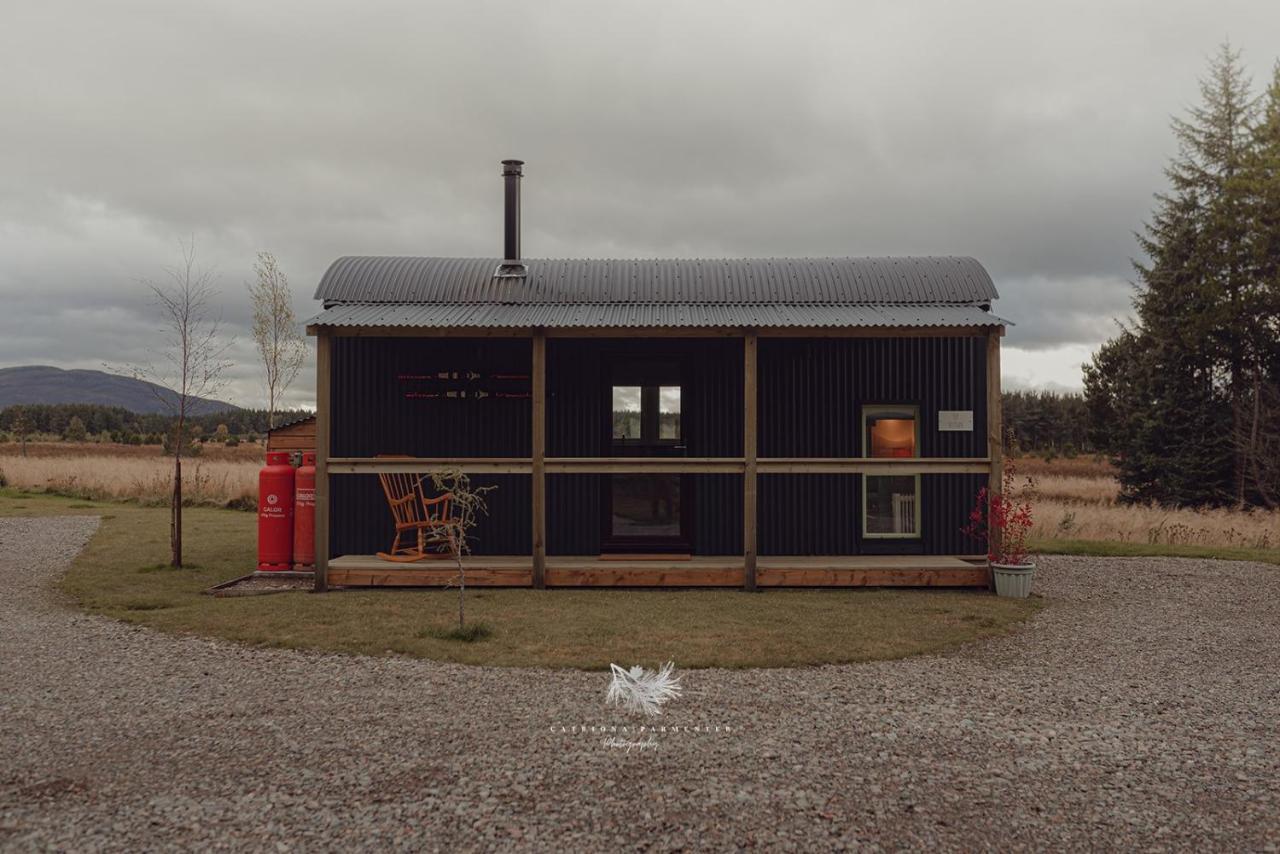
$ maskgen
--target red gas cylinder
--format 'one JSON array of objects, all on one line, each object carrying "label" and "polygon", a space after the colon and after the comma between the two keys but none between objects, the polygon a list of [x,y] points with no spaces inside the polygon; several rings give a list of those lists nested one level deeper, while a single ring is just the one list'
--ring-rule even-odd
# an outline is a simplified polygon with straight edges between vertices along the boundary
[{"label": "red gas cylinder", "polygon": [[314,526],[315,516],[315,452],[302,453],[302,461],[296,472],[295,489],[293,549],[293,559],[294,569],[302,571],[310,571],[314,570],[315,546]]},{"label": "red gas cylinder", "polygon": [[288,452],[271,452],[266,455],[266,464],[259,474],[258,527],[258,570],[263,571],[290,570],[293,562],[294,488],[295,473]]}]

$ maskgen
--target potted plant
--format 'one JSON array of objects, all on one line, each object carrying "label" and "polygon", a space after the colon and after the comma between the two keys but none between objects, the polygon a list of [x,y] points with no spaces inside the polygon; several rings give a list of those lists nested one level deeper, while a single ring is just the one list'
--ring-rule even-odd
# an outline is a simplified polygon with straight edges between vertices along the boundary
[{"label": "potted plant", "polygon": [[1004,469],[1000,491],[995,493],[984,487],[978,492],[975,505],[969,516],[969,523],[964,529],[966,534],[984,543],[997,595],[1015,598],[1026,598],[1030,594],[1036,567],[1028,553],[1027,539],[1032,523],[1032,509],[1029,503],[1018,501],[1014,466],[1011,461]]}]

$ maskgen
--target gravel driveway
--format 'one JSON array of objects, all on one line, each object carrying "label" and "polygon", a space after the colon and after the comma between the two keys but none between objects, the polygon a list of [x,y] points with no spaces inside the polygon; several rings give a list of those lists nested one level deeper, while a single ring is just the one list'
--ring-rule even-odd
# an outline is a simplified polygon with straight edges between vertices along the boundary
[{"label": "gravel driveway", "polygon": [[97,524],[92,518],[0,519],[0,846],[9,849],[416,849],[551,848],[579,850],[757,847],[803,850],[845,847],[1264,849],[1280,846],[1280,569],[1252,564],[1166,559],[1045,559],[1037,589],[1056,601],[1017,637],[974,645],[952,655],[866,665],[780,671],[693,671],[685,675],[686,694],[662,718],[669,732],[650,734],[573,731],[575,726],[639,724],[603,706],[604,674],[519,671],[242,648],[221,642],[169,637],[68,610],[49,587]]}]

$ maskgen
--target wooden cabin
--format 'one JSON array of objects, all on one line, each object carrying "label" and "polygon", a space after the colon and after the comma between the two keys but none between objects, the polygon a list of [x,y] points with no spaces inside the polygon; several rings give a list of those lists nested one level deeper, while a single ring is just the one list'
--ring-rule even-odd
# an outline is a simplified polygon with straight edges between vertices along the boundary
[{"label": "wooden cabin", "polygon": [[374,556],[391,544],[392,519],[376,474],[463,467],[475,482],[494,485],[469,558],[468,584],[542,586],[717,586],[744,587],[884,585],[977,586],[989,583],[981,546],[961,533],[979,489],[1001,477],[1000,344],[1005,322],[990,312],[997,291],[980,263],[963,257],[658,260],[522,260],[519,249],[519,162],[506,161],[507,223],[504,258],[344,257],[328,268],[316,293],[324,308],[307,326],[317,340],[317,585],[445,585],[455,573],[443,562],[389,563]]},{"label": "wooden cabin", "polygon": [[267,431],[265,451],[312,452],[316,447],[316,417],[312,415],[299,417],[277,425]]}]

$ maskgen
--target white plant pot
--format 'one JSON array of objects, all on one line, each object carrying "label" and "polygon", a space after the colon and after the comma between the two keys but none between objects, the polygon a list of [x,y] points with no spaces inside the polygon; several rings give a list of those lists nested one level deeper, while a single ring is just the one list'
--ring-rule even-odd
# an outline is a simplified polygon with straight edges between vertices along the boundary
[{"label": "white plant pot", "polygon": [[989,562],[993,574],[997,596],[1013,598],[1027,598],[1030,594],[1036,566],[1032,564],[1010,565]]}]

